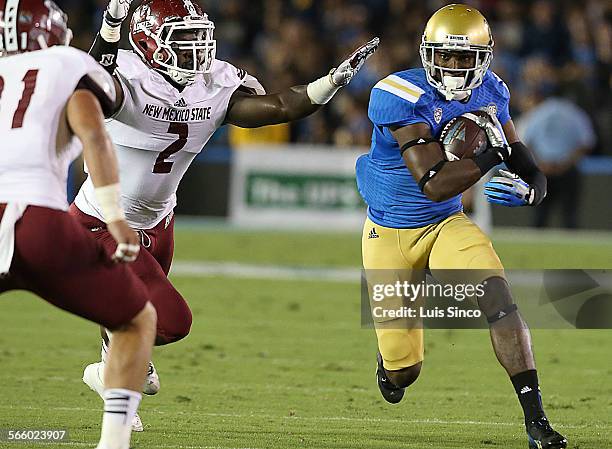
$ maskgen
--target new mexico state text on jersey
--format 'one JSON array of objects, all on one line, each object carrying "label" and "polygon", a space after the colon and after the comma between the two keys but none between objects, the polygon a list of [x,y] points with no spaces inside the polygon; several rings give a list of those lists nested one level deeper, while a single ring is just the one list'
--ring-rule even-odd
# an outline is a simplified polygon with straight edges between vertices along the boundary
[{"label": "new mexico state text on jersey", "polygon": [[211,120],[211,107],[201,107],[186,109],[177,109],[173,107],[164,107],[152,104],[146,104],[142,113],[152,118],[164,120],[172,122],[185,122],[194,121]]}]

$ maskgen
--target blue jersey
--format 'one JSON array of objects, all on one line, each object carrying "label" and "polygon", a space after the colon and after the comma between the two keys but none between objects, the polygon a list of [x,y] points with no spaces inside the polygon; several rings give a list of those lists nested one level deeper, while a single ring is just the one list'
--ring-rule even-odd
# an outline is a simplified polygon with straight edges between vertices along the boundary
[{"label": "blue jersey", "polygon": [[421,68],[395,73],[377,83],[371,93],[368,114],[374,126],[370,152],[358,159],[356,167],[358,190],[368,206],[368,216],[374,222],[382,226],[394,228],[417,228],[441,221],[462,210],[461,195],[442,202],[433,202],[422,193],[400,154],[400,147],[390,131],[389,127],[399,127],[417,123],[424,123],[430,126],[432,135],[437,138],[447,122],[463,113],[487,108],[496,114],[502,125],[509,120],[509,92],[504,82],[491,71],[487,71],[481,86],[473,90],[468,102],[448,101],[432,86],[427,82],[425,70]]}]

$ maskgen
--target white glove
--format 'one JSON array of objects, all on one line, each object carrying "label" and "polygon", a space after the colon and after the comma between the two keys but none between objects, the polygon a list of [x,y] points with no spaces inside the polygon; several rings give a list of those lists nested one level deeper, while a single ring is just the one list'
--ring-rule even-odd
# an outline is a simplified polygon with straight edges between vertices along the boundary
[{"label": "white glove", "polygon": [[513,173],[503,170],[499,170],[499,175],[492,178],[486,183],[484,192],[488,202],[498,204],[509,207],[515,207],[533,205],[535,201],[535,190],[517,175]]},{"label": "white glove", "polygon": [[496,124],[500,123],[487,112],[489,119],[473,113],[464,113],[462,116],[474,121],[479,127],[485,131],[489,144],[489,148],[499,149],[498,154],[500,155],[501,161],[506,161],[511,155],[511,148],[507,143],[501,127],[496,126]]},{"label": "white glove", "polygon": [[113,43],[120,41],[120,36],[121,24],[127,17],[131,4],[131,0],[111,0],[106,9],[102,26],[100,32],[100,34],[105,41]]},{"label": "white glove", "polygon": [[344,61],[336,68],[331,71],[330,76],[332,83],[337,86],[346,86],[358,72],[369,57],[373,55],[378,48],[380,41],[378,36],[356,50]]},{"label": "white glove", "polygon": [[366,60],[375,53],[380,43],[380,39],[376,37],[356,50],[344,61],[336,68],[331,71],[328,75],[307,85],[307,93],[313,104],[323,105],[330,101],[340,88],[346,86],[362,67]]},{"label": "white glove", "polygon": [[131,0],[111,0],[106,10],[105,15],[105,21],[109,22],[109,25],[115,24],[115,27],[119,25],[124,21],[128,14],[131,4]]}]

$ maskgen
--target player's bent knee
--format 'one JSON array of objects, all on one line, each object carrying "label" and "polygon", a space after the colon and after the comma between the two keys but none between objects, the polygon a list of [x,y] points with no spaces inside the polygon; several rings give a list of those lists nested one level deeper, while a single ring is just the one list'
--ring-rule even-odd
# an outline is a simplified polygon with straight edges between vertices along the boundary
[{"label": "player's bent knee", "polygon": [[493,324],[510,315],[517,311],[518,307],[514,303],[507,281],[499,277],[495,277],[486,280],[485,294],[478,301],[479,307],[485,315],[489,324]]},{"label": "player's bent knee", "polygon": [[158,346],[174,343],[181,340],[187,336],[190,332],[192,324],[192,314],[189,308],[185,306],[181,312],[170,317],[160,317],[157,328],[157,333],[155,345]]},{"label": "player's bent knee", "polygon": [[412,366],[396,371],[387,371],[387,374],[393,383],[397,386],[401,388],[405,388],[409,386],[415,382],[418,378],[420,374],[422,366],[422,361]]},{"label": "player's bent knee", "polygon": [[157,325],[157,314],[153,305],[149,302],[147,302],[141,311],[136,314],[130,321],[120,326],[107,328],[113,334],[120,332],[134,332],[142,334],[143,333],[154,333]]}]

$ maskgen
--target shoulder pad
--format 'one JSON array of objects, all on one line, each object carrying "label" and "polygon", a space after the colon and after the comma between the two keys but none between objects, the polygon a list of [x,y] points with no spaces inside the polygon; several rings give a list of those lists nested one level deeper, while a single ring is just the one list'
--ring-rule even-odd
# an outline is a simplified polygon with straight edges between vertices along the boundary
[{"label": "shoulder pad", "polygon": [[387,92],[409,102],[416,104],[425,92],[426,91],[414,83],[403,78],[396,74],[392,74],[378,82],[374,87],[374,89],[379,89]]},{"label": "shoulder pad", "polygon": [[77,86],[77,89],[83,89],[88,90],[94,94],[100,103],[105,116],[108,117],[112,114],[117,96],[113,79],[106,71],[101,68],[98,70],[92,70],[82,77]]},{"label": "shoulder pad", "polygon": [[151,70],[137,54],[129,50],[119,50],[117,57],[117,67],[116,72],[120,74],[127,79],[133,79],[141,77],[145,73],[149,73]]},{"label": "shoulder pad", "polygon": [[373,124],[384,126],[395,125],[404,125],[424,121],[423,117],[418,117],[421,104],[432,96],[428,85],[423,85],[424,72],[417,70],[411,70],[404,72],[400,72],[390,75],[377,83],[371,93],[368,115]]},{"label": "shoulder pad", "polygon": [[490,70],[489,70],[485,78],[485,82],[489,82],[491,87],[493,87],[499,94],[508,99],[510,95],[509,90],[506,84],[497,74]]}]

